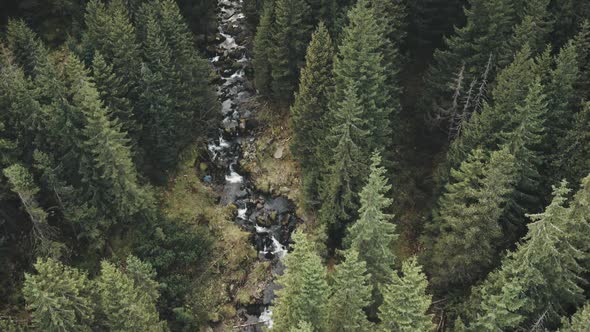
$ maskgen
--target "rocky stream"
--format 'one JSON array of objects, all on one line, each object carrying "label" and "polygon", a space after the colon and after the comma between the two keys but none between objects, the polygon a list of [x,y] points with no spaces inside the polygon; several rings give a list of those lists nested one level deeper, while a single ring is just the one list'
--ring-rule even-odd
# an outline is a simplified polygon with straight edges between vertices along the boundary
[{"label": "rocky stream", "polygon": [[238,208],[235,222],[251,234],[252,242],[258,252],[258,259],[270,261],[272,268],[262,296],[254,305],[238,308],[239,324],[238,331],[261,331],[263,326],[272,327],[272,314],[270,306],[274,297],[274,292],[277,286],[272,280],[283,272],[282,258],[287,254],[291,234],[299,220],[294,213],[295,205],[284,196],[274,196],[257,191],[247,173],[239,168],[243,145],[256,141],[254,119],[256,110],[253,102],[256,92],[246,76],[251,60],[249,51],[245,46],[250,33],[246,27],[245,17],[242,11],[242,0],[218,0],[218,36],[215,49],[215,55],[209,59],[220,77],[217,93],[221,101],[223,118],[218,135],[210,139],[208,149],[210,158],[223,175],[212,180],[220,187],[221,195],[220,204],[227,205],[233,204]]}]

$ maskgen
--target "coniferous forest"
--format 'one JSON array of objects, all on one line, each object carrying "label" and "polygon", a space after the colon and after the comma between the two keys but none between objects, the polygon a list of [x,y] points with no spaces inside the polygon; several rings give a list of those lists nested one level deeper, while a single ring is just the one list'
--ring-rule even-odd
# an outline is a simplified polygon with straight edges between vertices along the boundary
[{"label": "coniferous forest", "polygon": [[317,332],[388,331],[403,332],[590,331],[590,1],[584,0],[5,0],[0,2],[0,331],[242,331]]}]

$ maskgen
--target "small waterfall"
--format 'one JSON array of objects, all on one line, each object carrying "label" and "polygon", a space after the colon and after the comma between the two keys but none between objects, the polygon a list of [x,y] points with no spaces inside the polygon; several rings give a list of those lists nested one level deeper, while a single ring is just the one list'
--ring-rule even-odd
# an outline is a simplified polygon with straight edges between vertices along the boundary
[{"label": "small waterfall", "polygon": [[272,280],[283,272],[284,267],[281,261],[288,252],[288,245],[291,233],[299,220],[295,216],[293,203],[284,197],[272,197],[256,192],[246,173],[239,169],[242,142],[255,139],[247,124],[255,109],[251,109],[248,102],[256,94],[246,76],[251,61],[250,55],[243,43],[249,37],[244,15],[242,11],[242,0],[218,0],[219,37],[216,46],[216,54],[209,59],[220,76],[220,83],[217,90],[221,103],[221,112],[223,116],[218,135],[209,140],[208,149],[211,160],[220,168],[225,170],[224,182],[219,184],[223,187],[220,204],[237,206],[236,223],[252,234],[252,242],[259,254],[259,259],[271,261],[271,268],[269,282],[263,293],[263,297],[256,305],[238,309],[243,326],[242,331],[261,331],[262,326],[272,327],[272,312],[270,308],[277,286]]}]

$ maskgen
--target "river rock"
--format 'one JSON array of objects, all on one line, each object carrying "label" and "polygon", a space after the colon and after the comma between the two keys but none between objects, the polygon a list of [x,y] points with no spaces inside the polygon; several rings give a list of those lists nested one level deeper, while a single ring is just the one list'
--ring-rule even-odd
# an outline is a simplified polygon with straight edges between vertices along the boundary
[{"label": "river rock", "polygon": [[281,159],[283,157],[284,153],[284,148],[283,146],[279,146],[275,151],[273,155],[274,158],[277,159]]}]

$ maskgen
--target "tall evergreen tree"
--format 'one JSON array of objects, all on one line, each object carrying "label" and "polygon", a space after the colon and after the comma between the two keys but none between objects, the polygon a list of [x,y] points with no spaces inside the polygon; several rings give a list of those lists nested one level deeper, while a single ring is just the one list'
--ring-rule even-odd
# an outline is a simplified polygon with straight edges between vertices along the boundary
[{"label": "tall evergreen tree", "polygon": [[520,14],[521,22],[514,27],[514,31],[512,37],[508,41],[506,47],[507,49],[504,55],[506,58],[504,62],[510,62],[513,53],[517,52],[523,45],[528,44],[531,48],[534,55],[543,51],[548,41],[549,35],[552,31],[551,13],[549,11],[549,0],[527,0],[523,1],[524,5],[523,13]]},{"label": "tall evergreen tree", "polygon": [[371,299],[371,294],[370,275],[367,274],[366,263],[360,260],[358,252],[353,248],[344,252],[344,261],[337,266],[333,276],[333,283],[331,286],[331,293],[329,301],[329,318],[327,326],[329,331],[369,331],[371,326],[363,309],[369,306]]},{"label": "tall evergreen tree", "polygon": [[391,104],[391,91],[388,86],[386,69],[383,64],[383,52],[385,38],[383,28],[376,19],[377,15],[375,9],[368,6],[367,0],[360,0],[348,13],[349,22],[342,32],[342,42],[337,56],[334,63],[334,72],[335,90],[332,100],[330,110],[332,114],[339,112],[339,101],[346,99],[351,86],[355,86],[358,93],[359,104],[362,110],[361,118],[366,120],[361,128],[369,133],[361,148],[367,151],[383,151],[392,145],[392,131],[391,118],[395,108]]},{"label": "tall evergreen tree", "polygon": [[432,321],[432,315],[426,314],[431,304],[431,296],[426,293],[428,282],[419,265],[414,257],[403,262],[402,267],[402,272],[403,276],[400,277],[396,271],[393,274],[391,283],[384,286],[383,291],[383,295],[384,299],[383,303],[379,308],[379,317],[381,320],[381,327],[386,331],[393,331],[408,332],[419,331],[424,332],[433,331],[435,326]]},{"label": "tall evergreen tree", "polygon": [[396,239],[395,225],[391,223],[392,215],[387,213],[393,201],[386,196],[391,188],[385,175],[387,171],[381,166],[381,157],[375,153],[372,157],[372,163],[368,180],[360,194],[361,206],[359,210],[359,219],[349,227],[345,245],[359,252],[359,259],[367,264],[367,270],[371,276],[373,302],[369,314],[374,315],[381,302],[381,287],[389,282],[393,271],[394,264],[393,243]]},{"label": "tall evergreen tree", "polygon": [[578,181],[584,177],[590,168],[590,152],[588,149],[590,142],[590,133],[587,131],[590,126],[590,104],[585,103],[581,111],[574,115],[574,125],[559,142],[560,143],[558,148],[559,154],[555,161],[556,165],[560,165],[559,174],[563,174],[568,180],[574,181]]},{"label": "tall evergreen tree", "polygon": [[130,256],[126,261],[130,271],[125,271],[104,260],[101,264],[101,273],[95,282],[95,291],[98,302],[100,316],[105,318],[97,323],[106,330],[123,331],[137,330],[148,331],[166,331],[165,322],[160,321],[156,307],[156,300],[159,295],[157,291],[157,284],[151,280],[153,273],[151,267]]},{"label": "tall evergreen tree", "polygon": [[254,75],[254,84],[259,93],[263,96],[270,96],[271,92],[272,74],[271,59],[272,31],[274,20],[274,1],[265,1],[263,11],[261,15],[260,22],[257,28],[253,43],[253,47],[254,57],[253,61]]},{"label": "tall evergreen tree", "polygon": [[[584,299],[582,287],[584,268],[578,263],[588,251],[579,244],[580,235],[588,231],[589,224],[585,221],[575,218],[575,210],[580,208],[576,203],[583,199],[586,189],[582,189],[576,196],[570,209],[565,207],[566,197],[569,191],[564,181],[560,186],[554,189],[554,197],[551,203],[542,214],[531,215],[532,223],[528,225],[529,231],[522,244],[517,247],[516,251],[509,253],[500,270],[490,275],[477,294],[481,297],[478,313],[470,327],[476,330],[512,330],[520,326],[528,326],[543,315],[546,326],[551,326],[565,309],[571,305],[579,304]],[[584,183],[589,183],[587,178]]]},{"label": "tall evergreen tree", "polygon": [[502,238],[501,217],[516,180],[516,158],[505,148],[494,153],[487,158],[482,150],[475,150],[468,160],[461,164],[460,169],[452,171],[452,181],[446,186],[446,192],[440,199],[433,223],[435,229],[425,241],[425,245],[433,244],[429,251],[430,256],[428,265],[432,283],[438,289],[444,289],[453,286],[471,284],[479,279],[493,267],[498,253],[497,242]]},{"label": "tall evergreen tree", "polygon": [[284,288],[277,292],[278,297],[273,311],[274,329],[285,331],[303,322],[308,323],[316,331],[324,331],[328,314],[327,307],[327,301],[329,290],[326,280],[326,272],[319,256],[315,251],[314,245],[302,232],[297,232],[292,235],[295,243],[293,252],[286,256],[284,261],[286,268],[284,275],[279,277],[277,282]]},{"label": "tall evergreen tree", "polygon": [[327,127],[326,121],[329,96],[332,90],[332,64],[334,53],[332,41],[325,25],[321,21],[313,36],[308,48],[306,58],[306,66],[302,69],[298,93],[296,93],[294,104],[291,109],[293,132],[292,152],[299,161],[302,172],[306,204],[313,205],[318,198],[319,179],[323,165],[321,148]]},{"label": "tall evergreen tree", "polygon": [[308,19],[310,10],[308,4],[302,0],[276,0],[275,7],[275,21],[273,26],[271,55],[270,60],[272,81],[271,86],[274,99],[280,102],[289,102],[293,99],[293,95],[299,78],[299,69],[303,64],[306,48],[309,42],[312,26],[308,24]]},{"label": "tall evergreen tree", "polygon": [[319,214],[320,222],[331,227],[332,235],[342,231],[345,224],[351,220],[358,206],[357,199],[357,191],[361,184],[360,176],[366,168],[364,154],[361,150],[363,140],[368,134],[361,129],[364,122],[362,118],[362,111],[356,87],[352,86],[348,91],[346,98],[340,102],[340,112],[333,114],[335,121],[332,125],[326,146],[334,148],[333,156],[326,167],[326,173],[323,178],[321,190],[322,204]]},{"label": "tall evergreen tree", "polygon": [[25,280],[23,288],[23,293],[28,309],[32,311],[33,323],[37,329],[47,331],[90,331],[94,318],[94,304],[91,298],[91,285],[85,274],[73,268],[64,265],[54,259],[38,259],[34,266],[37,274],[25,274]]},{"label": "tall evergreen tree", "polygon": [[[470,82],[482,74],[491,55],[495,63],[504,56],[504,44],[513,32],[513,28],[518,22],[518,18],[513,1],[505,0],[470,0],[469,5],[465,10],[466,25],[460,28],[455,28],[455,34],[445,39],[445,47],[435,51],[433,64],[430,69],[427,76],[427,97],[424,101],[424,107],[429,111],[435,104],[435,107],[447,108],[452,100],[453,91],[449,91],[448,84],[454,73],[464,65],[466,74],[465,82]],[[495,77],[492,72],[489,77]]]},{"label": "tall evergreen tree", "polygon": [[15,20],[11,19],[8,23],[6,33],[7,43],[14,57],[17,64],[23,68],[25,74],[29,77],[35,77],[39,66],[40,66],[47,61],[47,51],[37,36],[26,24],[23,20]]}]

